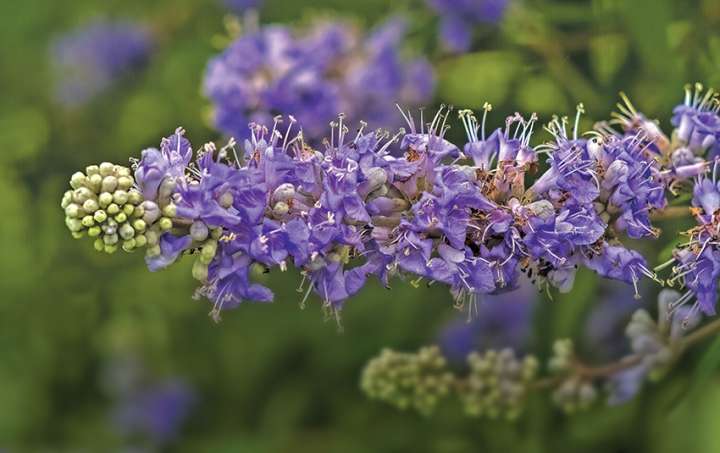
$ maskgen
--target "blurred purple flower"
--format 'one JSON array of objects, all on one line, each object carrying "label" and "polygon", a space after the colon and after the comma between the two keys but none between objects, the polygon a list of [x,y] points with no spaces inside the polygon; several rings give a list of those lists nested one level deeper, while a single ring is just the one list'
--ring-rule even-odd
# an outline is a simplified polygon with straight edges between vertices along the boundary
[{"label": "blurred purple flower", "polygon": [[262,6],[263,0],[222,0],[223,5],[228,9],[238,14],[244,13],[245,11],[254,9],[258,9]]},{"label": "blurred purple flower", "polygon": [[57,74],[56,98],[64,105],[73,106],[84,104],[125,76],[143,68],[147,63],[153,48],[153,39],[148,29],[137,23],[125,22],[96,21],[57,38],[52,45],[51,52],[52,62]]},{"label": "blurred purple flower", "polygon": [[453,52],[464,52],[469,50],[472,40],[473,28],[482,24],[494,24],[502,20],[510,0],[427,0],[428,5],[441,16],[440,33],[444,47]]}]

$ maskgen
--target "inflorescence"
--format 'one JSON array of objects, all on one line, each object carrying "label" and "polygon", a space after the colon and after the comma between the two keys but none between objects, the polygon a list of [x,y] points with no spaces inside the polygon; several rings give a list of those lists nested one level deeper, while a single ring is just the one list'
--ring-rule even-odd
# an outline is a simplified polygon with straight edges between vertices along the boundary
[{"label": "inflorescence", "polygon": [[[691,211],[699,221],[668,262],[656,269],[672,268],[666,283],[684,288],[684,293],[670,305],[670,312],[687,303],[692,311],[714,314],[717,279],[720,274],[720,187],[717,182],[716,139],[720,130],[716,94],[689,88],[686,102],[675,110],[672,140],[626,100],[611,123],[602,123],[583,135],[580,130],[581,105],[573,122],[555,117],[546,128],[554,140],[536,147],[530,143],[537,117],[510,116],[503,127],[486,134],[485,123],[490,106],[486,105],[480,122],[470,110],[458,112],[469,139],[462,149],[444,139],[452,109],[442,107],[428,124],[403,112],[409,128],[394,135],[361,127],[351,134],[342,114],[331,126],[330,135],[319,148],[309,144],[295,118],[276,117],[270,127],[251,122],[250,134],[241,147],[233,140],[220,149],[208,142],[195,153],[182,128],[163,140],[159,149],[145,149],[130,169],[106,163],[75,174],[63,199],[67,225],[75,237],[97,236],[96,247],[111,253],[120,242],[126,251],[146,246],[146,261],[152,272],[169,266],[182,255],[197,255],[192,275],[203,284],[196,293],[213,302],[213,316],[244,301],[271,301],[274,293],[251,278],[258,271],[295,266],[303,276],[303,303],[313,291],[330,312],[337,315],[345,300],[357,293],[371,275],[387,286],[393,276],[446,284],[458,305],[471,307],[479,294],[496,294],[516,289],[522,273],[530,277],[540,289],[570,290],[578,266],[586,266],[602,277],[626,282],[636,288],[643,277],[663,283],[639,252],[624,245],[621,238],[654,239],[661,233],[651,220],[668,205],[667,197],[694,183]],[[541,157],[546,159],[547,169],[540,173]]]}]

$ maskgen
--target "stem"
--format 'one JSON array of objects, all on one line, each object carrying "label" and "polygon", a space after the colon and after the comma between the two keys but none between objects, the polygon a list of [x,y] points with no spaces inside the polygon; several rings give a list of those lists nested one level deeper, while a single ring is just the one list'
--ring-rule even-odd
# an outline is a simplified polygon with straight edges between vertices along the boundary
[{"label": "stem", "polygon": [[716,320],[709,323],[696,330],[688,335],[682,340],[679,354],[681,354],[689,347],[705,339],[710,336],[715,334],[720,333],[720,319],[716,319]]},{"label": "stem", "polygon": [[679,218],[689,216],[691,213],[689,208],[684,206],[671,206],[673,207],[668,207],[660,211],[653,212],[651,215],[651,220],[666,220]]}]

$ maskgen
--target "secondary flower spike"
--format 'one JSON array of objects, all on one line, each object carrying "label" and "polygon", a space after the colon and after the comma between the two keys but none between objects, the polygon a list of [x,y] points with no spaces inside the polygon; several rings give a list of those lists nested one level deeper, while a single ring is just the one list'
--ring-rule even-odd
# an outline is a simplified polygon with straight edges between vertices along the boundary
[{"label": "secondary flower spike", "polygon": [[[683,187],[684,177],[677,172],[672,159],[678,147],[686,145],[676,132],[670,145],[654,123],[635,111],[628,101],[617,116],[621,131],[602,123],[585,135],[579,130],[581,105],[573,122],[557,117],[547,127],[554,141],[535,147],[531,143],[537,117],[517,114],[508,117],[504,127],[486,132],[485,119],[491,107],[487,104],[480,122],[470,110],[459,111],[469,142],[457,147],[445,138],[452,109],[442,107],[428,124],[403,111],[408,127],[394,135],[361,127],[351,132],[342,114],[332,124],[324,144],[315,148],[304,139],[302,126],[294,117],[276,117],[271,125],[250,124],[248,138],[241,145],[232,140],[219,149],[211,142],[194,151],[182,128],[162,140],[159,149],[145,149],[130,169],[106,163],[75,174],[62,202],[67,224],[75,237],[94,236],[97,248],[112,253],[119,243],[127,251],[146,246],[147,266],[153,271],[169,266],[185,254],[194,256],[193,276],[202,283],[196,294],[213,302],[212,317],[245,301],[273,301],[273,291],[253,279],[261,271],[295,268],[302,274],[303,303],[314,292],[333,315],[374,276],[387,286],[391,276],[447,284],[458,305],[473,304],[478,296],[516,290],[521,273],[542,289],[571,290],[578,266],[588,267],[602,277],[627,282],[638,296],[638,283],[642,277],[660,281],[641,254],[621,243],[624,237],[653,241],[661,232],[650,220],[667,206],[667,189]],[[716,217],[720,196],[715,171],[711,179],[698,177],[692,201],[700,226],[690,232],[691,241],[676,251],[671,284],[681,283],[687,290],[676,304],[695,299],[694,308],[713,313],[719,258]]]}]

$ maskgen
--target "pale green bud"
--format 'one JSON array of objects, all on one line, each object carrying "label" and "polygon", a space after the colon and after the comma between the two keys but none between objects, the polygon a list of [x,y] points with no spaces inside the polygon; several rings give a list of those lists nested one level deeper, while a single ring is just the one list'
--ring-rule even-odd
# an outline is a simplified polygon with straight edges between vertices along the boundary
[{"label": "pale green bud", "polygon": [[147,239],[145,235],[141,234],[137,235],[136,235],[134,239],[135,239],[136,247],[144,247],[147,243]]},{"label": "pale green bud", "polygon": [[174,178],[170,177],[166,177],[162,181],[158,190],[158,200],[168,200],[171,195],[175,191],[176,185]]},{"label": "pale green bud", "polygon": [[162,208],[162,212],[165,217],[174,218],[176,215],[176,207],[173,203],[169,203],[171,204],[168,204]]},{"label": "pale green bud", "polygon": [[119,212],[118,214],[114,216],[114,218],[118,223],[122,223],[127,221],[127,217],[125,213],[123,212]]},{"label": "pale green bud", "polygon": [[128,190],[132,187],[133,183],[134,182],[132,178],[128,176],[122,176],[117,179],[117,187],[122,190]]},{"label": "pale green bud", "polygon": [[226,208],[230,208],[233,204],[234,199],[233,198],[232,194],[228,191],[228,192],[223,193],[220,197],[218,201],[221,207]]},{"label": "pale green bud", "polygon": [[143,199],[142,195],[139,191],[132,189],[128,191],[128,202],[134,205],[138,205],[142,203]]},{"label": "pale green bud", "polygon": [[106,244],[105,243],[104,248],[105,253],[110,254],[112,254],[116,252],[118,248],[116,244]]},{"label": "pale green bud", "polygon": [[133,251],[136,247],[136,242],[135,240],[131,238],[123,242],[122,247],[123,251],[129,252]]},{"label": "pale green bud", "polygon": [[88,229],[88,236],[93,237],[97,237],[102,233],[102,229],[98,226],[93,226]]},{"label": "pale green bud", "polygon": [[149,257],[153,257],[158,256],[161,254],[161,250],[159,245],[154,245],[152,246],[147,248],[146,255]]},{"label": "pale green bud", "polygon": [[71,177],[70,182],[70,186],[74,189],[76,189],[83,186],[86,182],[87,178],[85,174],[81,172],[75,172]]},{"label": "pale green bud", "polygon": [[113,194],[113,201],[120,206],[121,206],[127,203],[128,199],[128,194],[126,191],[122,190],[116,190]]},{"label": "pale green bud", "polygon": [[107,208],[106,210],[108,214],[113,215],[115,215],[119,213],[120,211],[120,209],[118,205],[114,203],[111,203]]},{"label": "pale green bud", "polygon": [[166,231],[171,229],[173,225],[172,220],[166,217],[162,217],[159,221],[158,224],[161,230]]},{"label": "pale green bud", "polygon": [[89,165],[91,166],[87,166],[85,172],[88,176],[89,177],[93,175],[99,175],[99,166],[97,165]]},{"label": "pale green bud", "polygon": [[204,241],[208,237],[209,231],[206,224],[200,220],[194,222],[190,227],[190,234],[193,240],[200,242]]},{"label": "pale green bud", "polygon": [[128,240],[134,236],[135,232],[135,231],[129,224],[125,223],[119,228],[118,232],[121,238],[125,240]]},{"label": "pale green bud", "polygon": [[94,219],[97,223],[101,223],[105,221],[107,219],[107,215],[105,211],[101,210],[96,210],[93,215]]},{"label": "pale green bud", "polygon": [[278,186],[273,193],[272,199],[275,201],[286,201],[291,199],[295,197],[296,193],[295,188],[291,183],[285,183]]},{"label": "pale green bud", "polygon": [[100,252],[104,251],[105,245],[104,241],[100,238],[99,238],[95,240],[93,245],[94,245],[95,250]]},{"label": "pale green bud", "polygon": [[61,208],[65,209],[68,206],[72,203],[72,196],[73,192],[69,190],[65,192],[61,201]]},{"label": "pale green bud", "polygon": [[207,281],[208,273],[208,266],[200,261],[201,260],[197,260],[193,263],[192,270],[192,276],[197,280],[203,282]]},{"label": "pale green bud", "polygon": [[125,215],[129,217],[130,216],[134,213],[135,208],[134,206],[130,204],[127,204],[123,206],[122,211]]},{"label": "pale green bud", "polygon": [[101,191],[105,192],[109,192],[111,193],[115,191],[117,189],[118,185],[118,179],[114,176],[105,176],[102,181],[101,186]]},{"label": "pale green bud", "polygon": [[157,245],[159,241],[159,235],[157,231],[153,230],[148,230],[145,234],[148,244],[151,246]]},{"label": "pale green bud", "polygon": [[105,244],[112,245],[117,243],[119,239],[117,233],[113,234],[106,234],[103,236],[103,240]]},{"label": "pale green bud", "polygon": [[115,168],[115,173],[118,178],[123,177],[131,177],[131,170],[127,167],[116,165]]},{"label": "pale green bud", "polygon": [[137,219],[133,221],[132,225],[133,227],[136,231],[141,232],[145,231],[146,227],[146,223],[141,219]]},{"label": "pale green bud", "polygon": [[103,178],[100,174],[95,174],[88,177],[86,184],[92,191],[96,193],[100,192],[100,190]]},{"label": "pale green bud", "polygon": [[273,215],[277,217],[281,217],[287,214],[289,210],[289,207],[287,203],[281,201],[276,203],[273,208]]},{"label": "pale green bud", "polygon": [[84,202],[82,206],[84,211],[91,214],[98,210],[99,206],[98,202],[94,199],[89,199]]},{"label": "pale green bud", "polygon": [[81,205],[87,200],[95,197],[95,194],[91,190],[86,187],[80,187],[82,188],[75,189],[73,193],[73,201],[76,203]]},{"label": "pale green bud", "polygon": [[160,218],[161,214],[160,209],[157,204],[151,201],[147,200],[140,205],[144,208],[144,213],[143,220],[149,225],[153,224]]},{"label": "pale green bud", "polygon": [[99,171],[100,175],[104,177],[114,175],[115,171],[115,165],[111,163],[107,162],[104,162],[99,165]]},{"label": "pale green bud", "polygon": [[76,239],[80,239],[84,237],[85,235],[85,231],[83,230],[79,231],[75,231],[71,232],[71,235]]},{"label": "pale green bud", "polygon": [[84,213],[79,205],[74,203],[72,203],[65,208],[65,212],[66,216],[73,218],[77,218],[81,216],[81,214],[85,214]]},{"label": "pale green bud", "polygon": [[209,241],[202,247],[200,255],[200,261],[204,264],[209,264],[215,256],[217,249],[217,242],[213,240]]},{"label": "pale green bud", "polygon": [[141,205],[136,205],[138,206],[134,206],[133,214],[132,215],[137,218],[141,218],[144,217],[145,211],[143,206]]},{"label": "pale green bud", "polygon": [[93,216],[89,215],[87,215],[83,217],[81,221],[82,225],[86,227],[91,227],[93,226],[95,222]]},{"label": "pale green bud", "polygon": [[211,238],[217,240],[222,236],[223,232],[221,228],[214,228],[212,229],[211,230],[211,235],[210,233]]},{"label": "pale green bud", "polygon": [[112,203],[113,199],[113,195],[108,192],[104,192],[99,195],[98,200],[100,207],[105,208]]}]

